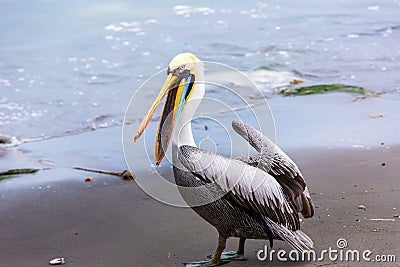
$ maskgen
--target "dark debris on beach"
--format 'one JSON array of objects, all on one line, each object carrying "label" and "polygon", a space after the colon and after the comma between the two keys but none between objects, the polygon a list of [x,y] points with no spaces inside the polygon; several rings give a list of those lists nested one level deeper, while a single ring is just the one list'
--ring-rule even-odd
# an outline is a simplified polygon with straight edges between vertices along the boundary
[{"label": "dark debris on beach", "polygon": [[0,180],[2,180],[12,178],[17,175],[26,174],[31,174],[36,172],[40,170],[38,169],[28,168],[25,168],[21,169],[11,169],[6,171],[0,172]]},{"label": "dark debris on beach", "polygon": [[5,136],[0,136],[0,144],[11,144],[12,142],[10,138]]},{"label": "dark debris on beach", "polygon": [[97,173],[111,175],[120,177],[123,180],[134,180],[135,176],[131,171],[125,170],[121,172],[112,172],[108,171],[91,169],[79,167],[74,167],[73,169],[84,171],[92,172]]}]

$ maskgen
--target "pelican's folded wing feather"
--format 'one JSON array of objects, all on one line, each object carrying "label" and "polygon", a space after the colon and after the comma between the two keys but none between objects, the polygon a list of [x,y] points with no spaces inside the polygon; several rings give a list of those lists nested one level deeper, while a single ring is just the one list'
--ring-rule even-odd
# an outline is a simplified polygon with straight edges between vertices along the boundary
[{"label": "pelican's folded wing feather", "polygon": [[241,160],[251,165],[261,169],[269,173],[279,182],[290,202],[295,206],[297,211],[302,213],[305,218],[312,217],[314,213],[314,209],[312,201],[307,188],[306,183],[298,167],[289,156],[267,137],[253,127],[240,121],[233,121],[232,126],[234,130],[251,144],[259,153],[248,158],[241,158]]},{"label": "pelican's folded wing feather", "polygon": [[286,198],[281,186],[273,177],[264,171],[255,167],[249,165],[239,160],[228,158],[202,150],[196,147],[184,145],[178,148],[178,157],[181,163],[191,172],[205,183],[213,183],[219,187],[226,195],[224,197],[233,203],[247,209],[249,212],[258,214],[258,216],[266,217],[290,230],[297,230],[300,228],[298,215]]}]

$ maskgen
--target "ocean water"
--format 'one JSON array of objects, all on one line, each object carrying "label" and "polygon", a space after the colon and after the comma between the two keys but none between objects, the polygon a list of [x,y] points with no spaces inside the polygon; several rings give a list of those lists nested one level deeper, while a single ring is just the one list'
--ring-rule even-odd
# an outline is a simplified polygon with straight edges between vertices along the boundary
[{"label": "ocean water", "polygon": [[[251,77],[267,95],[296,77],[312,82],[341,83],[360,85],[369,90],[398,95],[400,84],[400,0],[376,1],[372,0],[350,1],[243,1],[239,2],[225,1],[82,1],[78,2],[46,0],[29,1],[0,0],[0,136],[11,136],[16,144],[22,142],[68,135],[122,124],[125,111],[131,97],[144,81],[155,73],[165,69],[170,59],[177,53],[191,51],[203,60],[220,62],[239,69]],[[139,109],[146,109],[152,99],[145,99]]]}]

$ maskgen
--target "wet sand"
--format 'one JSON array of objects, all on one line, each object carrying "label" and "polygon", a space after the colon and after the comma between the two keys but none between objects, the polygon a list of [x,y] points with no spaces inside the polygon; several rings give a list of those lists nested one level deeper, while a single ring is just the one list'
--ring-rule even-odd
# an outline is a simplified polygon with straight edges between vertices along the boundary
[{"label": "wet sand", "polygon": [[[160,203],[149,196],[133,181],[122,181],[116,177],[73,170],[74,166],[101,169],[119,172],[126,169],[120,141],[121,128],[116,127],[108,129],[21,145],[17,148],[3,149],[1,154],[0,169],[35,167],[43,169],[37,173],[0,181],[0,240],[0,266],[46,266],[53,257],[65,257],[67,266],[180,266],[183,261],[204,259],[206,255],[212,254],[216,246],[217,234],[215,229],[188,208],[179,208]],[[304,220],[302,228],[314,241],[317,253],[327,248],[337,249],[336,242],[339,238],[346,238],[349,249],[370,250],[374,253],[395,255],[400,262],[400,248],[397,244],[400,231],[400,218],[394,217],[400,214],[399,198],[400,188],[399,180],[400,166],[399,162],[400,146],[394,145],[394,140],[386,140],[382,146],[379,141],[381,136],[375,136],[375,145],[369,147],[315,146],[308,148],[306,143],[297,148],[286,145],[290,135],[281,137],[282,146],[300,167],[307,180],[316,208],[315,218]],[[357,266],[375,265],[373,263],[360,263],[331,261],[327,258],[321,262],[278,262],[276,258],[272,263],[258,261],[256,254],[268,242],[249,240],[246,245],[246,256],[248,261],[231,263],[225,266],[316,266],[320,265]],[[141,167],[135,170],[138,178],[153,179],[151,169]],[[272,107],[279,110],[278,121],[291,121],[288,117],[283,118],[284,110],[280,110],[279,100]],[[289,251],[290,247],[282,242],[276,240],[273,248]],[[143,155],[135,155],[138,167],[146,161]],[[387,129],[391,131],[397,127],[393,121],[387,120]],[[228,242],[228,249],[235,249],[237,241],[233,239]],[[83,181],[90,175],[95,181],[88,183]],[[366,132],[360,133],[353,129],[355,135],[372,135]],[[394,221],[374,221],[370,219],[394,219]],[[387,263],[383,266],[396,266],[396,263]],[[308,109],[297,106],[305,114]],[[367,123],[383,123],[366,119]],[[358,209],[358,205],[364,205],[366,210]],[[278,132],[283,128],[278,124]],[[286,109],[295,108],[285,105]]]},{"label": "wet sand", "polygon": [[[185,260],[201,260],[215,249],[217,232],[190,209],[172,207],[161,203],[146,195],[133,181],[122,181],[115,177],[105,175],[85,173],[61,167],[55,169],[41,171],[36,174],[17,177],[3,182],[0,190],[1,196],[1,239],[0,248],[2,261],[0,266],[45,266],[50,259],[56,257],[65,257],[68,265],[75,266],[178,266]],[[289,151],[290,155],[297,161],[308,181],[314,202],[317,208],[315,217],[304,221],[301,228],[312,237],[315,243],[316,251],[330,247],[336,248],[336,239],[345,238],[348,242],[348,248],[364,250],[369,249],[375,253],[400,255],[400,248],[396,246],[400,229],[400,219],[393,217],[400,213],[399,200],[400,187],[398,182],[400,170],[397,158],[400,152],[400,147],[386,148],[381,147],[368,150],[346,149],[320,149]],[[248,241],[246,248],[247,263],[232,263],[227,266],[261,266],[265,264],[257,260],[256,252],[264,247],[265,241]],[[86,167],[105,168],[107,159],[96,159]],[[290,249],[285,243],[276,241],[274,249]],[[376,218],[395,218],[395,222],[382,222],[369,220]],[[94,177],[94,181],[90,183],[83,182],[88,175]],[[322,263],[290,263],[289,265],[313,265]],[[236,245],[236,241],[229,241],[228,246],[233,249]],[[125,167],[121,160],[120,166],[114,165],[117,171]],[[84,139],[94,134],[85,134],[80,137]],[[358,205],[365,205],[365,210],[358,209]],[[108,134],[104,131],[101,136]]]}]

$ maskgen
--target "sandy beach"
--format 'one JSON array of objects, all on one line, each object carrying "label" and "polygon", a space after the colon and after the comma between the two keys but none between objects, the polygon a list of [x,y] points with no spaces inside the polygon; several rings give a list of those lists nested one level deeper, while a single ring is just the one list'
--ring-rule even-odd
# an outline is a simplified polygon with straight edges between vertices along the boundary
[{"label": "sandy beach", "polygon": [[[12,148],[2,149],[0,165],[1,169],[32,167],[41,168],[39,172],[0,181],[1,241],[0,246],[1,266],[47,266],[51,258],[62,257],[66,258],[66,266],[182,266],[182,262],[203,259],[214,252],[217,236],[215,229],[188,208],[179,208],[160,203],[142,191],[135,181],[123,181],[113,176],[83,172],[71,168],[77,166],[120,172],[126,168],[120,139],[121,127],[107,129],[25,144]],[[400,256],[400,249],[397,245],[400,227],[398,196],[400,189],[398,181],[400,170],[399,158],[400,146],[396,145],[395,140],[365,132],[363,127],[354,122],[353,134],[362,138],[368,136],[376,145],[360,147],[341,145],[318,145],[318,141],[312,145],[294,147],[288,140],[293,139],[280,123],[292,124],[293,117],[284,115],[288,110],[303,111],[302,115],[310,120],[304,123],[306,128],[316,123],[312,116],[313,112],[305,99],[293,98],[290,105],[280,105],[281,99],[271,102],[272,109],[278,110],[276,117],[281,145],[300,167],[308,182],[316,210],[315,217],[303,221],[302,228],[314,241],[316,253],[320,253],[324,249],[337,249],[336,241],[342,237],[348,242],[347,249],[370,250],[375,254]],[[262,262],[257,259],[257,254],[267,243],[261,240],[248,240],[245,254],[248,260],[244,262],[232,262],[225,266],[373,266],[374,262],[346,262],[326,260],[315,262],[280,262],[276,259],[272,262]],[[386,116],[390,118],[385,123],[387,132],[396,131],[397,112],[393,109]],[[152,179],[153,174],[148,167],[138,168],[134,170],[138,178]],[[356,109],[360,112],[368,106],[366,102],[355,107],[353,102],[341,106],[344,114],[347,109]],[[291,247],[277,240],[274,244],[274,250],[282,249],[289,251]],[[148,166],[147,160],[141,155],[137,155],[138,166]],[[330,119],[341,129],[340,112]],[[321,117],[329,115],[329,108],[337,104],[325,102],[326,110]],[[233,239],[228,242],[228,248],[235,249],[237,241]],[[343,131],[329,132],[339,140]],[[378,122],[367,117],[363,125]],[[92,183],[83,182],[89,176],[95,178]],[[337,102],[344,98],[351,99],[351,97],[338,95]],[[396,263],[385,263],[385,266],[396,266]],[[358,209],[361,204],[366,209]]]}]

